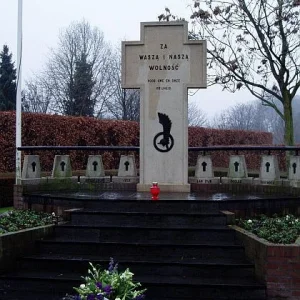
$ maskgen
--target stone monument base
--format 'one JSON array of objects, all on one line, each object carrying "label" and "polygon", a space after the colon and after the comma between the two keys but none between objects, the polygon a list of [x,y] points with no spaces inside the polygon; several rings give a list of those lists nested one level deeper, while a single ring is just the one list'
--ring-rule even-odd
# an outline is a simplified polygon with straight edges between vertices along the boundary
[{"label": "stone monument base", "polygon": [[222,177],[221,180],[222,184],[253,184],[253,179],[252,177],[242,178],[236,178]]},{"label": "stone monument base", "polygon": [[110,182],[110,178],[109,176],[97,177],[87,177],[83,176],[79,178],[81,183],[93,184],[104,183],[108,183]]},{"label": "stone monument base", "polygon": [[215,177],[209,178],[201,178],[193,177],[189,177],[189,183],[204,184],[219,184],[220,182],[220,178]]},{"label": "stone monument base", "polygon": [[139,180],[140,179],[136,176],[113,176],[112,178],[112,182],[115,183],[137,183]]},{"label": "stone monument base", "polygon": [[[177,192],[190,193],[191,187],[190,189],[190,184],[172,184],[162,183],[158,183],[158,187],[159,187],[161,192]],[[153,184],[142,184],[138,183],[137,186],[137,191],[140,192],[149,192],[152,185]]]},{"label": "stone monument base", "polygon": [[266,179],[254,178],[253,183],[255,185],[270,185],[281,186],[283,184],[282,180],[278,179],[275,180],[269,179],[270,180]]}]

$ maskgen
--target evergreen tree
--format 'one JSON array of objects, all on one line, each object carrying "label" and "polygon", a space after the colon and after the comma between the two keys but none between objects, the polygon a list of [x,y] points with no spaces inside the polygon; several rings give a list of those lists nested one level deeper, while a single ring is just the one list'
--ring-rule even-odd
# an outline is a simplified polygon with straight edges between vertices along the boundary
[{"label": "evergreen tree", "polygon": [[93,87],[95,83],[93,79],[92,65],[87,62],[87,58],[85,54],[82,54],[80,59],[76,63],[74,75],[72,80],[72,84],[70,86],[70,94],[72,101],[65,102],[66,111],[64,112],[68,115],[81,116],[94,116],[94,108],[95,104],[92,98]]},{"label": "evergreen tree", "polygon": [[9,54],[9,49],[7,45],[4,45],[1,53],[0,54],[0,111],[11,110],[15,110],[16,106],[16,70],[12,61],[12,53]]}]

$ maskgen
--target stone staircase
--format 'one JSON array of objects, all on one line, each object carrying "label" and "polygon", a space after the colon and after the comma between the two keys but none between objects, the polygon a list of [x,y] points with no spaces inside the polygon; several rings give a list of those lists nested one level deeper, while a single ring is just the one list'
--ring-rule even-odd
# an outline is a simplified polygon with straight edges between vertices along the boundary
[{"label": "stone staircase", "polygon": [[158,201],[102,200],[100,201],[87,201],[84,209],[72,212],[70,222],[56,227],[54,236],[37,242],[35,253],[20,260],[18,269],[0,277],[0,300],[43,299],[61,299],[67,293],[74,293],[72,287],[79,286],[82,281],[81,276],[87,275],[88,261],[107,268],[110,256],[119,264],[119,269],[129,268],[135,274],[134,279],[141,282],[147,289],[146,300],[215,299],[266,299],[264,286],[255,281],[253,265],[246,260],[243,247],[236,241],[234,231],[227,227],[225,215],[219,212],[213,201]]}]

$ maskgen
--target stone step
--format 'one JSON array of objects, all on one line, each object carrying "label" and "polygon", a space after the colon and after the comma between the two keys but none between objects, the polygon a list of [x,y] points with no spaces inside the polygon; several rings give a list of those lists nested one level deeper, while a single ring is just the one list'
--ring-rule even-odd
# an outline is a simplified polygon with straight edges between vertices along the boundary
[{"label": "stone step", "polygon": [[126,226],[119,227],[109,226],[107,227],[103,226],[73,225],[55,226],[55,240],[76,241],[112,242],[129,242],[142,243],[147,241],[150,242],[160,242],[161,244],[170,243],[182,243],[186,241],[193,241],[193,243],[199,243],[208,242],[217,244],[221,242],[224,244],[231,244],[235,242],[235,234],[233,230],[223,225],[207,226],[198,229],[182,228],[173,228],[163,229],[160,227],[150,227]]},{"label": "stone step", "polygon": [[159,261],[162,261],[170,259],[178,259],[182,258],[195,260],[212,257],[219,258],[235,257],[238,259],[244,257],[244,247],[237,245],[230,245],[197,244],[193,244],[193,241],[187,241],[186,244],[171,244],[149,243],[145,244],[137,243],[119,243],[101,242],[63,241],[44,240],[42,241],[38,241],[38,248],[41,253],[54,253],[66,255],[82,255],[83,257],[86,255],[99,255],[99,258],[116,257],[122,256],[125,259],[133,258],[135,260],[142,259],[155,258]]},{"label": "stone step", "polygon": [[[250,278],[254,276],[254,270],[253,265],[245,261],[236,261],[226,262],[220,261],[220,263],[203,261],[204,262],[169,262],[141,261],[125,261],[121,262],[118,262],[118,270],[122,271],[129,267],[134,274],[175,276],[185,276],[211,278],[230,278],[239,277]],[[29,270],[34,271],[45,270],[53,272],[59,270],[60,273],[68,273],[72,272],[78,274],[79,277],[87,274],[87,271],[90,266],[88,262],[92,262],[94,266],[99,265],[103,268],[106,268],[107,262],[106,260],[96,260],[77,258],[60,257],[55,259],[50,256],[48,257],[26,257],[20,261],[20,270]]]},{"label": "stone step", "polygon": [[[33,290],[25,291],[21,291],[21,292],[17,289],[12,289],[12,285],[8,287],[10,288],[3,290],[0,289],[0,299],[3,300],[62,300],[63,296],[62,292],[56,292],[54,289],[45,291],[38,291],[40,292]],[[1,283],[1,278],[0,280],[0,285]]]},{"label": "stone step", "polygon": [[[141,282],[143,287],[147,288],[146,297],[150,300],[156,300],[157,295],[162,298],[187,299],[197,299],[201,294],[201,299],[264,299],[265,295],[265,291],[263,286],[247,279],[239,278],[228,278],[218,279],[190,277],[170,276],[140,276],[136,275],[135,280]],[[1,286],[5,286],[7,290],[31,291],[38,292],[42,292],[46,289],[55,289],[51,294],[64,296],[67,293],[71,294],[74,293],[72,287],[80,284],[83,280],[78,280],[74,274],[64,274],[44,272],[35,273],[30,271],[26,272],[8,275],[4,279],[0,278],[0,282]]]},{"label": "stone step", "polygon": [[196,228],[201,228],[205,224],[216,225],[214,224],[225,225],[227,221],[225,214],[199,214],[194,213],[186,214],[188,213],[179,214],[169,213],[169,214],[161,212],[160,213],[138,212],[112,212],[90,211],[75,211],[72,215],[71,220],[71,224],[77,225],[106,226],[133,226],[137,224],[142,227],[148,227],[157,226],[163,228],[179,228],[183,227]]},{"label": "stone step", "polygon": [[160,212],[169,213],[219,213],[219,203],[211,201],[190,201],[172,200],[162,201],[130,200],[92,200],[88,200],[86,199],[83,207],[89,210],[109,211],[122,212],[155,212],[162,213]]},{"label": "stone step", "polygon": [[76,199],[70,195],[65,195],[65,197],[59,194],[58,195],[46,193],[47,194],[32,194],[24,196],[26,202],[41,204],[47,204],[64,206],[78,208],[96,209],[106,211],[124,212],[129,211],[152,212],[162,212],[160,211],[176,213],[188,212],[209,213],[216,213],[220,211],[220,205],[223,201],[193,200],[194,201],[178,200],[163,200],[155,201],[140,199],[130,200],[136,193],[131,194],[120,199],[114,199],[113,191],[105,194],[93,196],[89,193],[82,196],[79,195]]}]

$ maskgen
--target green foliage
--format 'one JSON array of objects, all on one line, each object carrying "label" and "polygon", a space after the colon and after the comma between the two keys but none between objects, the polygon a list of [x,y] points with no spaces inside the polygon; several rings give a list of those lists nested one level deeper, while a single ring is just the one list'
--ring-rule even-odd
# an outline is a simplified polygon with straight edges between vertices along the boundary
[{"label": "green foliage", "polygon": [[92,99],[93,87],[95,84],[93,77],[92,64],[88,63],[87,59],[87,55],[82,54],[80,59],[76,63],[75,71],[70,92],[72,94],[71,99],[66,100],[64,106],[66,115],[80,116],[86,116],[93,117],[94,111],[95,101]]},{"label": "green foliage", "polygon": [[102,269],[98,266],[94,266],[91,262],[87,277],[83,277],[85,283],[81,284],[79,288],[74,288],[79,295],[79,299],[86,300],[94,299],[119,300],[141,300],[145,298],[144,294],[146,290],[141,288],[141,283],[133,281],[133,275],[128,268],[123,272],[119,272],[117,266],[111,257],[110,263],[108,269]]},{"label": "green foliage", "polygon": [[265,239],[270,242],[274,243],[285,244],[289,244],[294,243],[300,234],[300,219],[290,214],[285,216],[278,217],[276,214],[272,217],[268,217],[264,215],[260,215],[254,218],[250,219],[237,219],[237,225],[255,234],[259,237]]},{"label": "green foliage", "polygon": [[13,210],[13,207],[4,207],[0,208],[0,214],[6,212]]},{"label": "green foliage", "polygon": [[44,213],[27,210],[13,210],[4,214],[0,215],[0,234],[22,230],[24,229],[53,224],[53,219],[51,214]]},{"label": "green foliage", "polygon": [[9,54],[9,49],[7,45],[4,45],[1,53],[0,54],[0,111],[15,110],[16,104],[16,70],[12,61],[12,54]]}]

